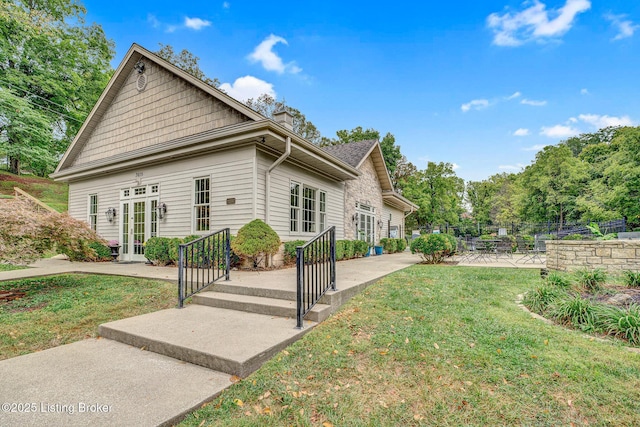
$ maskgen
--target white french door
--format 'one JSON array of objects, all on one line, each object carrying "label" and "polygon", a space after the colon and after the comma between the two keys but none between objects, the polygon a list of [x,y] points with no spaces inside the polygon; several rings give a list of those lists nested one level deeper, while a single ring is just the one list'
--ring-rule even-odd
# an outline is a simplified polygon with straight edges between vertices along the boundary
[{"label": "white french door", "polygon": [[147,187],[140,187],[123,190],[120,205],[120,217],[121,259],[127,261],[145,261],[144,250],[144,243],[151,237],[157,236],[158,229],[157,212],[158,199],[157,192],[157,186],[153,186],[157,194],[147,195]]}]

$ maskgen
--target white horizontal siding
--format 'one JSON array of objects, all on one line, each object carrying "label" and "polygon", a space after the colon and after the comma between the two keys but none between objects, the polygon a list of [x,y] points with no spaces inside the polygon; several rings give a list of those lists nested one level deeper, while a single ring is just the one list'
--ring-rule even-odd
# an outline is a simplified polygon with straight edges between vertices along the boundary
[{"label": "white horizontal siding", "polygon": [[[117,207],[119,216],[120,190],[141,185],[159,184],[159,199],[167,205],[166,218],[158,222],[158,235],[168,237],[183,237],[193,233],[193,208],[194,178],[203,177],[211,177],[211,230],[229,227],[234,234],[243,225],[253,219],[253,147],[245,147],[172,162],[165,165],[146,167],[138,170],[119,173],[71,183],[69,187],[69,213],[75,218],[88,221],[88,194],[98,194],[98,233],[106,239],[118,239],[118,230],[117,221],[112,224],[107,222],[104,212],[110,207]],[[227,198],[236,198],[236,205],[226,205]],[[137,172],[143,176],[136,177]]]},{"label": "white horizontal siding", "polygon": [[[294,181],[315,188],[320,191],[325,191],[327,195],[327,226],[336,225],[336,237],[342,240],[344,233],[344,184],[330,180],[285,161],[271,172],[270,207],[270,225],[279,235],[283,241],[312,238],[316,233],[290,233],[290,181]],[[260,218],[265,219],[265,205],[264,192],[266,179],[265,175],[267,170],[276,159],[275,157],[259,152],[258,156],[257,195],[257,209]]]},{"label": "white horizontal siding", "polygon": [[399,231],[400,235],[397,237],[401,238],[404,237],[404,212],[396,208],[386,204],[383,204],[383,228],[381,237],[389,237],[389,215],[391,215],[390,225],[399,227]]}]

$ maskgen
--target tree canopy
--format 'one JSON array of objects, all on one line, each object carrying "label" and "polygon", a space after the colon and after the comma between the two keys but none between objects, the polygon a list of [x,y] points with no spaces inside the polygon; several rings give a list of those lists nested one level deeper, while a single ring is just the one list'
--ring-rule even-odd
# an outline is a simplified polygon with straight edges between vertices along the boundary
[{"label": "tree canopy", "polygon": [[195,77],[212,86],[218,88],[220,85],[219,79],[215,78],[211,79],[200,69],[199,62],[200,58],[196,56],[185,48],[180,53],[176,53],[171,45],[159,43],[160,49],[154,53],[162,58]]},{"label": "tree canopy", "polygon": [[53,170],[60,156],[64,152],[107,83],[112,73],[110,62],[114,54],[113,42],[107,39],[101,27],[97,24],[85,25],[84,20],[85,10],[81,3],[73,0],[42,0],[26,2],[1,0],[0,14],[0,150],[7,159],[10,172],[17,174],[24,169],[43,177]]}]

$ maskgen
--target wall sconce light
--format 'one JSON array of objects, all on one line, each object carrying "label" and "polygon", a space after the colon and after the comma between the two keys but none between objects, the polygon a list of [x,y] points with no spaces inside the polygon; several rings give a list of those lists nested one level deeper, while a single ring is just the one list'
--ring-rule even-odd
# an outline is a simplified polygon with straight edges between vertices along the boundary
[{"label": "wall sconce light", "polygon": [[383,222],[380,218],[377,222],[378,228],[382,228],[383,226]]},{"label": "wall sconce light", "polygon": [[352,219],[352,221],[354,224],[357,223],[358,216],[357,212],[356,214],[353,214]]},{"label": "wall sconce light", "polygon": [[145,69],[145,65],[144,62],[140,61],[139,61],[134,65],[134,69],[140,74],[144,73]]},{"label": "wall sconce light", "polygon": [[167,209],[166,205],[164,202],[160,202],[162,203],[159,203],[157,207],[156,207],[159,219],[164,219]]},{"label": "wall sconce light", "polygon": [[116,210],[114,207],[110,207],[105,213],[107,221],[110,223],[112,223],[116,217]]}]

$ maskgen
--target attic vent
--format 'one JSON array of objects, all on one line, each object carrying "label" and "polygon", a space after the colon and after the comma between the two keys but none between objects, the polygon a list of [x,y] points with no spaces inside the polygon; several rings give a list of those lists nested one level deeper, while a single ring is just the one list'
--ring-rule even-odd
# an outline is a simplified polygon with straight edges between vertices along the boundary
[{"label": "attic vent", "polygon": [[136,82],[136,89],[140,92],[144,90],[147,84],[147,78],[145,74],[139,74],[137,79]]}]

